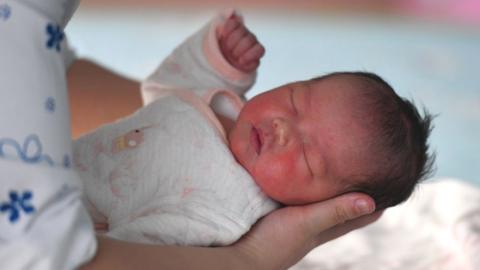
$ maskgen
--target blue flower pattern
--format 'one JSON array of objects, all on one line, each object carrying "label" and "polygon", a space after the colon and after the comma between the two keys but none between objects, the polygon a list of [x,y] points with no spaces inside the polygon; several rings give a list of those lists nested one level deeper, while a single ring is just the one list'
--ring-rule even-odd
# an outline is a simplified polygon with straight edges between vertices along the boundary
[{"label": "blue flower pattern", "polygon": [[55,112],[56,105],[55,100],[53,97],[48,97],[45,102],[45,110],[46,108],[47,112],[51,112],[51,113]]},{"label": "blue flower pattern", "polygon": [[71,160],[69,156],[68,155],[64,155],[63,162],[63,166],[66,168],[70,168],[71,166]]},{"label": "blue flower pattern", "polygon": [[48,39],[46,44],[48,49],[53,49],[55,48],[59,53],[60,49],[60,45],[62,41],[64,38],[64,34],[60,26],[49,23],[46,27],[46,32],[48,36]]},{"label": "blue flower pattern", "polygon": [[21,209],[26,214],[30,214],[34,212],[35,208],[28,202],[33,198],[33,193],[30,191],[24,191],[21,195],[16,191],[10,191],[9,196],[11,202],[5,202],[0,204],[0,213],[9,213],[9,220],[12,224],[18,221],[20,217]]},{"label": "blue flower pattern", "polygon": [[0,20],[6,21],[10,18],[12,13],[11,10],[10,6],[6,4],[0,4]]},{"label": "blue flower pattern", "polygon": [[[18,157],[23,161],[27,163],[38,163],[45,162],[51,166],[55,166],[55,163],[49,155],[42,153],[43,146],[37,134],[31,134],[26,137],[22,145],[14,139],[10,138],[0,138],[0,157],[5,157],[5,146],[9,146],[16,150]],[[45,110],[50,113],[54,113],[56,109],[56,100],[50,96],[46,98],[44,104]],[[65,154],[59,164],[65,168],[71,168],[71,160],[68,154]]]},{"label": "blue flower pattern", "polygon": [[[44,162],[52,166],[56,165],[50,156],[42,152],[42,144],[37,134],[31,134],[25,138],[23,144],[12,138],[0,138],[0,158],[5,156],[4,149],[6,146],[13,147],[20,159],[27,163],[40,163]],[[33,192],[29,190],[20,191],[14,190],[10,190],[8,201],[0,202],[0,214],[5,214],[12,225],[19,221],[22,216],[30,215],[36,211],[32,202],[33,196]],[[46,27],[47,40],[46,45],[47,49],[51,49],[60,52],[61,48],[60,46],[65,36],[61,27],[50,22]],[[0,3],[0,23],[8,21],[12,16],[12,9],[8,4]],[[47,113],[54,113],[56,109],[56,100],[52,97],[48,97],[44,102],[44,107]],[[70,156],[66,153],[58,164],[66,168],[70,168],[72,164]]]}]

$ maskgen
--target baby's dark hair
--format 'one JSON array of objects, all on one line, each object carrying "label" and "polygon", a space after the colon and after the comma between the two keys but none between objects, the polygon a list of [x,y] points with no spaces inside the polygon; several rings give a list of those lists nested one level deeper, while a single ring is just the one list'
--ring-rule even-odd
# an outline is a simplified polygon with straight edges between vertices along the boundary
[{"label": "baby's dark hair", "polygon": [[432,174],[435,157],[435,153],[429,153],[428,138],[433,127],[432,122],[433,116],[423,107],[423,118],[415,106],[413,102],[398,96],[390,85],[377,75],[369,72],[336,72],[312,80],[320,80],[340,76],[349,76],[355,79],[351,82],[354,87],[359,89],[358,99],[362,103],[362,110],[367,111],[360,114],[361,119],[371,131],[371,138],[367,144],[368,151],[377,157],[372,160],[375,169],[366,175],[358,175],[344,180],[351,184],[348,192],[355,191],[367,194],[375,200],[377,210],[384,209],[398,204],[406,200],[412,193],[417,183]]}]

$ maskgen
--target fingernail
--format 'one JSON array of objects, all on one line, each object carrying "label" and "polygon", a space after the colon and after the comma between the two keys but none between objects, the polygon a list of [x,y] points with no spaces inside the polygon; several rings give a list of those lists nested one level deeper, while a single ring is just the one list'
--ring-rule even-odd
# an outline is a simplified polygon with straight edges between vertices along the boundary
[{"label": "fingernail", "polygon": [[366,200],[364,199],[357,199],[355,202],[355,206],[357,210],[360,214],[367,214],[372,213],[374,209],[373,205]]}]

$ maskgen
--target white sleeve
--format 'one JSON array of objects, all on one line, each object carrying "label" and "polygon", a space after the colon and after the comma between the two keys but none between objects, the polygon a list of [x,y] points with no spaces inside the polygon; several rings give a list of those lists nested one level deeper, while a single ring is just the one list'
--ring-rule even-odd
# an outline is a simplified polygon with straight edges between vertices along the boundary
[{"label": "white sleeve", "polygon": [[221,53],[218,42],[217,34],[223,26],[226,20],[234,11],[230,10],[219,15],[211,21],[199,31],[191,36],[173,51],[161,64],[142,84],[142,96],[145,105],[164,95],[165,91],[180,88],[191,90],[202,97],[211,89],[225,89],[232,90],[242,97],[253,84],[256,77],[256,72],[250,73],[243,72],[230,65]]},{"label": "white sleeve", "polygon": [[0,190],[0,269],[74,269],[93,258],[96,248],[96,239],[91,221],[80,200],[81,188],[77,174],[72,168],[71,142],[68,100],[65,75],[66,63],[64,51],[66,46],[63,27],[74,8],[75,1],[32,0],[12,1],[8,0],[0,2],[0,80],[2,84],[0,92]]},{"label": "white sleeve", "polygon": [[86,210],[81,202],[81,184],[75,172],[71,169],[55,168],[48,166],[26,164],[18,161],[0,160],[0,171],[2,175],[2,185],[0,185],[0,256],[2,269],[75,269],[93,257],[96,251],[96,239],[93,232],[93,226]]}]

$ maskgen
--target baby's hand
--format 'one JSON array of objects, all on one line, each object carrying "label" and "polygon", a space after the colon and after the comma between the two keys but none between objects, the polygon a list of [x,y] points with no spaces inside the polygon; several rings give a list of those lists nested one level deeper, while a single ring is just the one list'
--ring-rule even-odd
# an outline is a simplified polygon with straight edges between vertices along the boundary
[{"label": "baby's hand", "polygon": [[220,49],[223,55],[231,65],[240,70],[249,73],[255,71],[260,62],[260,58],[264,55],[265,51],[264,47],[259,43],[254,34],[251,33],[245,26],[239,17],[235,13],[227,19],[227,20],[220,35],[219,42]]}]

